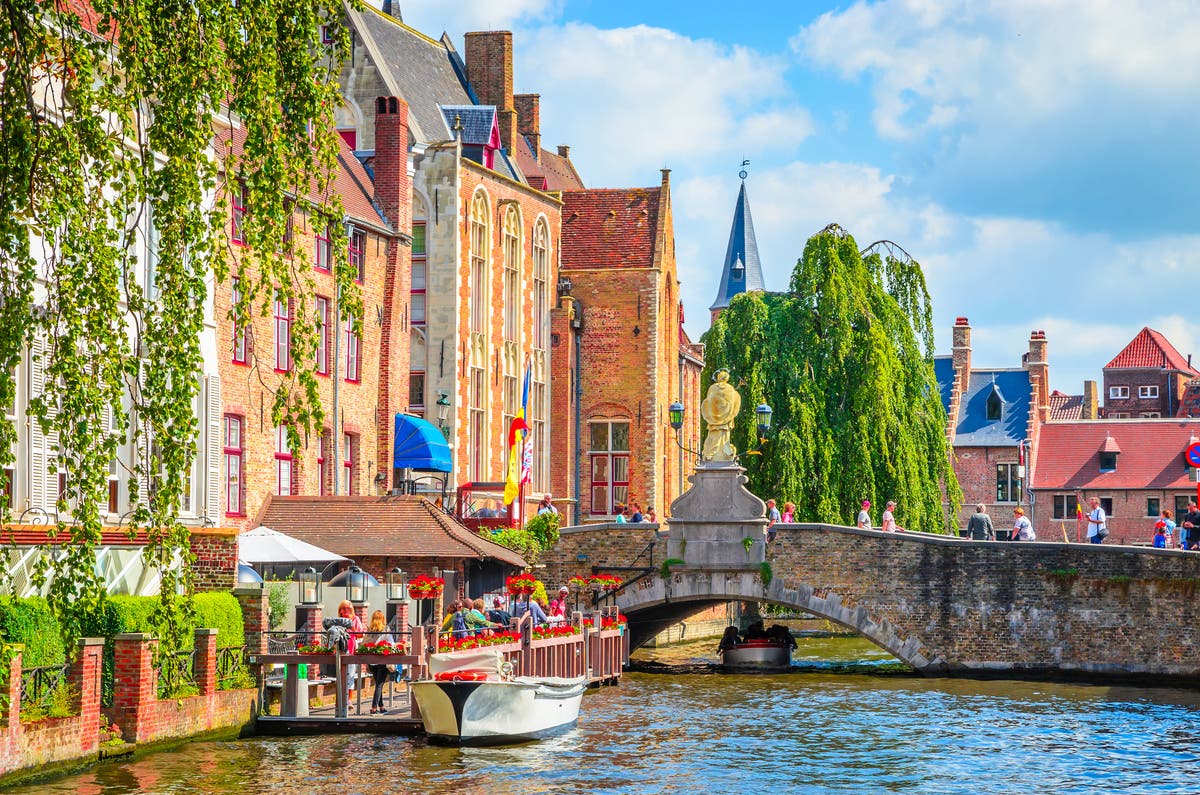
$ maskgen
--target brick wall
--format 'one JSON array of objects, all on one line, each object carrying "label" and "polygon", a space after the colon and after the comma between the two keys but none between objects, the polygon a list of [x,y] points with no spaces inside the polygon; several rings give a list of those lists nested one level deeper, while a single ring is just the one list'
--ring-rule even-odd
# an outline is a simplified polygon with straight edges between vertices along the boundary
[{"label": "brick wall", "polygon": [[[1196,489],[1185,489],[1086,490],[1077,492],[1066,490],[1041,489],[1035,490],[1036,503],[1031,518],[1039,540],[1061,541],[1064,526],[1070,540],[1075,541],[1077,534],[1086,541],[1087,527],[1086,522],[1078,533],[1074,507],[1077,495],[1085,514],[1090,510],[1089,499],[1093,496],[1112,500],[1112,510],[1106,521],[1110,534],[1105,544],[1122,544],[1126,543],[1147,544],[1152,542],[1157,515],[1147,516],[1147,499],[1157,499],[1160,511],[1165,508],[1175,512],[1175,498],[1196,499]],[[1053,517],[1055,495],[1070,496],[1069,514],[1065,519]],[[1183,520],[1178,516],[1174,516],[1177,524]],[[1173,538],[1178,543],[1178,533]]]},{"label": "brick wall", "polygon": [[[1002,503],[997,503],[997,463],[1018,464],[1018,448],[1013,447],[956,447],[951,449],[953,467],[963,494],[963,503],[954,526],[960,530],[966,527],[970,515],[974,513],[976,504],[984,503],[996,529],[1011,529],[1013,522],[1013,509],[1020,504],[1028,511],[1030,507],[1026,499]],[[898,514],[898,522],[904,526],[902,505]],[[881,512],[884,506],[873,506],[877,512]],[[932,530],[935,528],[910,528]]]},{"label": "brick wall", "polygon": [[[342,443],[341,433],[353,435],[350,494],[377,493],[372,480],[385,453],[378,442],[390,438],[390,433],[377,437],[384,424],[379,421],[380,379],[384,339],[379,317],[386,305],[390,334],[407,334],[407,288],[403,289],[403,301],[397,300],[397,287],[389,288],[388,278],[398,286],[408,271],[391,235],[366,226],[365,277],[360,289],[364,309],[359,340],[359,381],[346,381],[347,351],[345,324],[337,319],[335,281],[331,273],[315,269],[316,217],[300,202],[294,214],[295,267],[312,282],[311,294],[292,300],[292,316],[304,312],[313,317],[317,296],[328,300],[326,342],[328,375],[317,375],[317,394],[326,413],[323,429],[331,438],[322,451],[321,433],[301,434],[301,449],[292,457],[292,494],[333,493],[333,442]],[[264,317],[257,305],[247,331],[246,365],[233,361],[233,328],[229,315],[232,298],[232,277],[217,286],[215,294],[219,369],[224,414],[241,418],[241,511],[231,512],[224,486],[227,473],[223,458],[221,503],[226,525],[250,527],[268,495],[277,493],[278,447],[272,406],[283,376],[275,370],[275,320],[271,311]],[[233,245],[231,274],[237,276],[241,249]],[[333,395],[336,379],[340,418],[333,418]],[[258,272],[247,263],[244,279],[258,279]],[[391,375],[407,383],[407,366]],[[343,469],[345,455],[338,453],[338,469]],[[400,387],[395,385],[382,391],[394,394]],[[317,460],[325,455],[324,475]],[[335,372],[334,345],[339,349]],[[383,222],[368,218],[377,227]]]},{"label": "brick wall", "polygon": [[237,530],[233,528],[191,528],[190,549],[195,558],[192,564],[192,571],[196,591],[227,591],[232,589],[236,582],[238,557]]},{"label": "brick wall", "polygon": [[[1169,372],[1159,369],[1114,368],[1103,370],[1102,417],[1110,417],[1115,413],[1122,413],[1129,418],[1139,418],[1145,413],[1157,413],[1162,417],[1174,416],[1178,409],[1187,379],[1182,374]],[[1140,398],[1139,387],[1156,387],[1158,394],[1154,397]],[[1113,398],[1112,387],[1128,388],[1128,398]]]}]

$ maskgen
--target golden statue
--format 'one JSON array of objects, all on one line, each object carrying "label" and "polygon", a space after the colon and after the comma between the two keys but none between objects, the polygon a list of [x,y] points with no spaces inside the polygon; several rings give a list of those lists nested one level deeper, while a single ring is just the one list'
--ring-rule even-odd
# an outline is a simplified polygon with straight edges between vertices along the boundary
[{"label": "golden statue", "polygon": [[700,408],[701,415],[707,424],[707,431],[702,450],[702,459],[706,461],[732,461],[736,453],[735,447],[730,444],[730,434],[741,405],[741,397],[733,386],[729,384],[729,372],[723,369],[715,374],[713,383],[709,388]]}]

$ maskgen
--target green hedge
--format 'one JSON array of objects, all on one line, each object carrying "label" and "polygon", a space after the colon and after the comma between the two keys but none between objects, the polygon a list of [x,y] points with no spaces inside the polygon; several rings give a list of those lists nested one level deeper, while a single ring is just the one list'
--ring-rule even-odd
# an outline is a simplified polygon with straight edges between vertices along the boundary
[{"label": "green hedge", "polygon": [[61,664],[67,661],[58,622],[51,613],[44,599],[38,597],[19,599],[5,596],[0,598],[0,644],[24,644],[22,663],[23,668],[30,668]]},{"label": "green hedge", "polygon": [[194,599],[196,611],[196,628],[214,628],[218,630],[217,643],[218,648],[240,646],[245,645],[244,619],[241,607],[235,596],[225,592],[207,592],[196,594]]}]

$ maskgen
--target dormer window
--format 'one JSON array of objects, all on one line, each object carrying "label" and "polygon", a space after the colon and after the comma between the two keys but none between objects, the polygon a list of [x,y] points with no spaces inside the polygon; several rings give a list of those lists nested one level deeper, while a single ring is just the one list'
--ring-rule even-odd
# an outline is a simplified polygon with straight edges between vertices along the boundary
[{"label": "dormer window", "polygon": [[993,385],[992,390],[987,399],[986,404],[986,419],[990,421],[997,421],[1002,419],[1003,406],[1004,402],[999,390]]},{"label": "dormer window", "polygon": [[1099,468],[1100,472],[1112,472],[1116,470],[1117,466],[1117,459],[1121,451],[1115,439],[1108,435],[1101,447],[1099,453]]},{"label": "dormer window", "polygon": [[739,282],[743,280],[745,275],[745,267],[742,260],[739,256],[735,261],[731,269],[731,278],[735,281]]}]

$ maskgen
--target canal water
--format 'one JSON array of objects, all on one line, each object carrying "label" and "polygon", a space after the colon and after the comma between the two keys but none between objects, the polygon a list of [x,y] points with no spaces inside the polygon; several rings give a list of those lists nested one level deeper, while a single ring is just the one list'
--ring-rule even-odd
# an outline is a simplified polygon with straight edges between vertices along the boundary
[{"label": "canal water", "polygon": [[715,659],[715,640],[637,653],[644,672],[627,674],[619,687],[601,689],[586,696],[578,729],[550,740],[513,748],[465,749],[435,747],[411,738],[343,736],[194,743],[127,762],[104,763],[84,773],[11,790],[22,795],[160,793],[255,795],[262,793],[387,793],[525,795],[544,793],[701,793],[711,795],[772,793],[1198,793],[1200,784],[1200,692],[1176,689],[920,678],[857,637],[802,639],[795,671],[767,676],[715,674],[706,665]]}]

